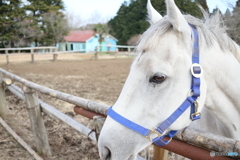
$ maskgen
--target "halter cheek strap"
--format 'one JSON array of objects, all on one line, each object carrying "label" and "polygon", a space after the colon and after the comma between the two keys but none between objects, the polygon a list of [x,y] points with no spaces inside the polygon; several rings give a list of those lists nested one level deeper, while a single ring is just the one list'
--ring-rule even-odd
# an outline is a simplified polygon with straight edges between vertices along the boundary
[{"label": "halter cheek strap", "polygon": [[[202,68],[199,64],[199,49],[198,34],[195,28],[190,24],[189,24],[192,29],[194,41],[194,45],[193,49],[192,60],[193,63],[191,67],[192,79],[191,89],[188,96],[184,102],[164,121],[157,127],[153,129],[148,129],[137,124],[127,119],[116,112],[110,107],[107,113],[110,117],[119,123],[132,130],[144,136],[154,143],[155,144],[159,146],[167,145],[169,143],[172,137],[174,137],[177,132],[176,130],[171,130],[170,132],[166,133],[165,133],[170,126],[191,106],[190,117],[192,121],[199,119],[200,119],[201,114],[198,110],[198,99],[200,96],[200,78],[202,74]],[[163,138],[166,136],[170,137],[169,141],[163,141]]]}]

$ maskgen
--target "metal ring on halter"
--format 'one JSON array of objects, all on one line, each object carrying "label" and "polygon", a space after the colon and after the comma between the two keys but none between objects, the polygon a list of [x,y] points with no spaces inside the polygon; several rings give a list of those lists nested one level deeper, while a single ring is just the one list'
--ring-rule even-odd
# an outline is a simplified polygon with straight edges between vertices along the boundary
[{"label": "metal ring on halter", "polygon": [[172,137],[171,136],[169,141],[167,141],[167,144],[171,142],[172,141]]},{"label": "metal ring on halter", "polygon": [[[193,63],[191,67],[191,72],[192,76],[194,76],[196,78],[200,78],[202,75],[203,74],[203,70],[201,65],[197,63]],[[195,68],[198,68],[200,70],[196,70],[195,72]],[[200,73],[197,73],[198,72]]]},{"label": "metal ring on halter", "polygon": [[[158,137],[159,138],[163,135],[156,130],[157,128],[154,129],[149,129],[150,132],[149,133],[147,136],[145,136],[148,140],[153,141],[153,139]],[[152,138],[151,135],[158,135],[156,137]]]}]

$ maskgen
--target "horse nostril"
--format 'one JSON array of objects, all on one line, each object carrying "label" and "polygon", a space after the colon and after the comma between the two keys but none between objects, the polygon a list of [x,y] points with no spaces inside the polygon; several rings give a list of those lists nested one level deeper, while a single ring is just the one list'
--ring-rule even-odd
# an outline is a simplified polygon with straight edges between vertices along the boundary
[{"label": "horse nostril", "polygon": [[102,160],[111,160],[111,151],[106,147],[105,146],[102,152],[102,158],[101,156]]}]

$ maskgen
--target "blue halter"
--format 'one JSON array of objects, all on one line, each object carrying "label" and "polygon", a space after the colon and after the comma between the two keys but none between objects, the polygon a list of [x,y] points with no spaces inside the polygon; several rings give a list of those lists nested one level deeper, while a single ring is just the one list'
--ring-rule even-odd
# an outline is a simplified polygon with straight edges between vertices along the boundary
[{"label": "blue halter", "polygon": [[[117,113],[110,107],[107,113],[110,117],[119,123],[130,129],[131,129],[147,138],[155,144],[159,146],[163,146],[168,144],[177,132],[177,130],[173,130],[167,133],[165,133],[168,128],[191,106],[191,108],[190,119],[193,121],[199,119],[200,119],[201,114],[198,110],[198,99],[200,96],[200,78],[202,74],[202,68],[199,63],[199,39],[197,31],[193,25],[189,24],[192,29],[193,33],[194,43],[192,59],[192,63],[193,63],[191,67],[192,78],[191,89],[188,96],[185,101],[181,104],[179,108],[174,112],[164,121],[157,127],[154,129],[148,129],[137,124],[125,118]],[[170,137],[170,141],[163,141],[163,138],[166,136]],[[156,138],[152,138],[153,135]]]}]

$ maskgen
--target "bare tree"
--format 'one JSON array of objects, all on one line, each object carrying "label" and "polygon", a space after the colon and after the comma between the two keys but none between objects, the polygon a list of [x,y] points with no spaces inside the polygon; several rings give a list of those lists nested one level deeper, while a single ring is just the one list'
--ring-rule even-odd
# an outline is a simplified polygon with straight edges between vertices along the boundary
[{"label": "bare tree", "polygon": [[226,4],[227,7],[233,9],[235,5],[231,0],[220,0],[225,4]]},{"label": "bare tree", "polygon": [[67,20],[65,19],[63,14],[51,11],[51,12],[46,13],[43,15],[44,31],[44,42],[48,44],[47,45],[56,44],[61,42],[64,41],[64,36],[68,34],[69,32],[69,28],[67,24]]},{"label": "bare tree", "polygon": [[227,10],[224,16],[225,23],[228,28],[228,33],[231,37],[236,43],[240,44],[240,21],[239,17],[240,13],[240,0],[238,0],[235,7],[233,7],[233,10],[231,14],[230,10]]},{"label": "bare tree", "polygon": [[30,46],[34,39],[35,38],[40,39],[42,35],[42,34],[38,32],[36,28],[32,25],[31,21],[27,19],[21,20],[19,18],[18,22],[15,27],[16,28],[15,35],[15,39],[14,37],[13,42],[15,46],[15,47],[19,47]]},{"label": "bare tree", "polygon": [[72,12],[67,12],[65,13],[66,17],[68,26],[70,29],[70,30],[74,30],[78,29],[82,26],[86,24],[86,20],[85,20],[82,18],[80,13]]},{"label": "bare tree", "polygon": [[105,16],[100,12],[98,10],[94,10],[96,11],[93,11],[91,15],[88,17],[88,21],[87,22],[91,24],[106,23],[110,20],[110,16]]}]

